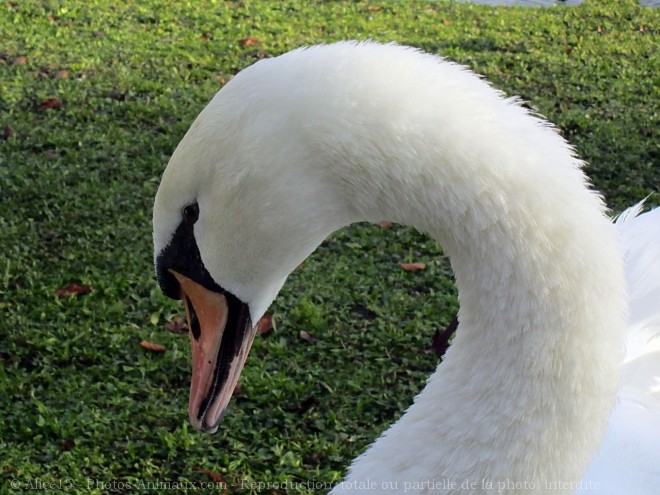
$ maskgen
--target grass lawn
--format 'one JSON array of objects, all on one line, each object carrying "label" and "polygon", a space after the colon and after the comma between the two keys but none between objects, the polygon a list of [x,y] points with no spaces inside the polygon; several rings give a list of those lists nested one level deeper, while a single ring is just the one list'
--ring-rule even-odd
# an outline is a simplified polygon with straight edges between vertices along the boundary
[{"label": "grass lawn", "polygon": [[[238,71],[261,58],[276,55],[301,45],[344,39],[372,39],[410,44],[465,64],[508,93],[521,95],[532,107],[555,123],[589,163],[588,172],[615,212],[655,191],[660,182],[658,10],[638,7],[634,1],[590,2],[580,6],[544,9],[502,8],[438,2],[266,2],[58,1],[10,0],[0,5],[0,389],[0,493],[21,493],[40,486],[47,493],[128,493],[149,485],[164,494],[166,483],[178,483],[179,492],[207,493],[200,484],[223,480],[233,493],[314,493],[313,487],[275,488],[273,483],[337,483],[351,460],[406,408],[438,361],[428,350],[434,330],[446,327],[458,309],[449,266],[437,244],[409,228],[360,225],[335,233],[293,274],[272,308],[277,330],[256,340],[241,379],[241,389],[215,436],[192,432],[187,420],[190,359],[188,338],[165,330],[165,325],[183,313],[182,306],[160,295],[152,270],[151,205],[167,159],[191,122],[216,91]],[[72,283],[92,287],[88,294],[58,297],[56,292]],[[408,273],[399,267],[401,262],[426,262],[427,269]],[[165,353],[152,353],[139,346],[142,339],[166,346]],[[315,340],[301,338],[300,331],[308,332]]]}]

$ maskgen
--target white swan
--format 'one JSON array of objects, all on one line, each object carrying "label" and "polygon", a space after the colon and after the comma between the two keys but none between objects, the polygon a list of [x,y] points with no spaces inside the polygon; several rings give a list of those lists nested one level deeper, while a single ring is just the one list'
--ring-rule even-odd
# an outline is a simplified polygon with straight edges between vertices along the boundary
[{"label": "white swan", "polygon": [[[605,215],[601,197],[590,189],[571,148],[548,123],[532,116],[514,100],[507,99],[467,69],[413,49],[392,45],[346,42],[298,50],[259,62],[236,75],[200,114],[172,156],[156,196],[153,219],[156,271],[165,294],[186,300],[192,338],[193,368],[189,413],[194,428],[215,432],[237,381],[255,333],[253,326],[271,303],[290,272],[333,231],[352,222],[388,219],[411,225],[434,236],[450,256],[460,296],[459,331],[443,360],[407,413],[352,464],[346,479],[332,493],[403,493],[573,493],[660,494],[659,297],[660,213],[625,216],[620,222],[633,301],[622,393],[614,415],[609,419],[618,394],[626,324],[626,282],[615,228]],[[582,475],[599,448],[609,423],[605,446],[583,479]]]}]

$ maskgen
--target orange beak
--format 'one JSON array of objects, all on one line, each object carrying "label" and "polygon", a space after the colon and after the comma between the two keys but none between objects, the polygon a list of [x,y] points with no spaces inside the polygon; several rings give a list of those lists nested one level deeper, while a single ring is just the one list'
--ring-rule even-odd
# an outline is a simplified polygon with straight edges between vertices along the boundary
[{"label": "orange beak", "polygon": [[189,416],[192,426],[197,430],[211,433],[215,432],[229,402],[243,367],[256,333],[256,327],[251,326],[246,305],[238,306],[236,311],[232,311],[233,307],[226,294],[210,290],[187,277],[173,270],[169,270],[179,283],[181,297],[185,303],[190,333],[192,352],[192,378],[189,402]]}]

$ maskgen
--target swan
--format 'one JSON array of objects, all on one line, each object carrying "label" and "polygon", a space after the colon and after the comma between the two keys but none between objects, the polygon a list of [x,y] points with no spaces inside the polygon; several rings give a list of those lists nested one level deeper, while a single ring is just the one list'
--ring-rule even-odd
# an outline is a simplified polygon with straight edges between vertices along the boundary
[{"label": "swan", "polygon": [[255,336],[255,326],[290,274],[332,232],[351,223],[387,219],[412,226],[433,236],[449,255],[459,291],[459,332],[427,384],[404,415],[356,459],[332,493],[435,493],[452,494],[602,493],[660,494],[660,311],[660,209],[640,215],[641,203],[621,216],[616,227],[606,215],[602,197],[590,187],[574,151],[550,124],[526,111],[516,99],[506,98],[466,68],[409,47],[371,42],[341,42],[298,49],[247,67],[221,89],[199,115],[174,152],[162,176],[153,211],[154,260],[159,285],[166,296],[184,300],[190,328],[193,362],[189,406],[189,420],[198,431],[216,432]]}]

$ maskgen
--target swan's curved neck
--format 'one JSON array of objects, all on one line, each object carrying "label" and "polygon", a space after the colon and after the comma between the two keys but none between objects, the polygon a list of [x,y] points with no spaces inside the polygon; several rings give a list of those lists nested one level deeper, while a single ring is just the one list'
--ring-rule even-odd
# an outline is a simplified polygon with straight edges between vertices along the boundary
[{"label": "swan's curved neck", "polygon": [[[236,228],[230,217],[220,216],[230,236],[198,239],[208,249],[201,255],[236,295],[260,294],[251,309],[259,313],[274,296],[288,273],[331,231],[350,222],[390,220],[414,226],[434,236],[450,256],[459,290],[460,308],[458,335],[428,384],[405,415],[356,460],[339,492],[365,493],[353,481],[370,479],[383,494],[395,483],[399,492],[426,493],[440,482],[439,493],[561,493],[570,490],[599,446],[617,393],[625,306],[625,283],[615,235],[599,197],[591,191],[570,148],[556,132],[461,67],[397,47],[347,44],[293,52],[285,58],[262,61],[233,78],[200,116],[179,156],[219,164],[203,171],[225,177],[222,181],[206,180],[199,187],[214,188],[207,194],[236,212],[239,193],[250,194],[249,208],[241,208],[240,220],[253,229]],[[241,272],[242,263],[222,262],[218,257],[234,250],[241,245],[241,256],[251,261],[251,272]],[[267,252],[252,238],[253,232],[271,241]],[[267,280],[249,274],[270,274]],[[209,150],[221,150],[217,159]],[[206,139],[210,146],[196,145]]]},{"label": "swan's curved neck", "polygon": [[[380,483],[410,483],[408,493],[426,493],[424,482],[450,483],[448,493],[488,493],[488,482],[494,493],[558,493],[577,482],[590,457],[598,449],[617,391],[624,302],[623,275],[612,227],[604,215],[599,198],[588,189],[576,161],[565,144],[551,129],[530,126],[530,136],[512,137],[504,144],[465,143],[460,154],[454,151],[461,143],[451,136],[444,142],[416,135],[404,138],[394,153],[362,140],[358,156],[342,151],[342,179],[357,217],[369,220],[391,219],[433,234],[449,254],[456,277],[461,305],[457,337],[430,381],[408,412],[354,463],[346,481],[335,492],[350,491],[351,483],[364,478]],[[387,166],[365,167],[363,157],[386,162]],[[543,154],[550,146],[555,152]]]}]

